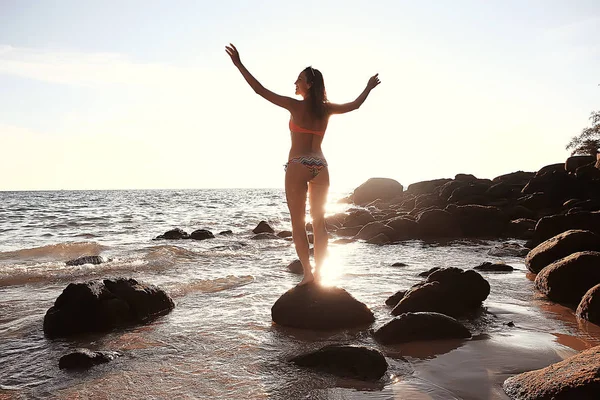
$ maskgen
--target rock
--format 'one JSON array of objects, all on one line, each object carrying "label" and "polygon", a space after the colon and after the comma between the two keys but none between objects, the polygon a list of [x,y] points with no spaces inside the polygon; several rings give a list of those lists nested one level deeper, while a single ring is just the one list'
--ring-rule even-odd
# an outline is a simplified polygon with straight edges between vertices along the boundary
[{"label": "rock", "polygon": [[108,362],[121,355],[119,352],[93,351],[84,348],[80,348],[69,354],[62,356],[59,361],[59,369],[87,369],[95,365]]},{"label": "rock", "polygon": [[464,205],[460,206],[452,205],[447,205],[446,210],[455,216],[460,227],[463,237],[491,237],[495,238],[500,236],[508,223],[506,216],[502,212],[499,208],[490,206],[472,205]]},{"label": "rock", "polygon": [[401,267],[408,266],[408,264],[401,262],[396,262],[392,264],[392,266],[397,267]]},{"label": "rock", "polygon": [[518,218],[510,221],[506,228],[504,232],[504,236],[511,238],[524,239],[528,239],[532,238],[537,220],[524,218]]},{"label": "rock", "polygon": [[364,347],[341,345],[329,345],[314,352],[295,357],[291,361],[300,366],[306,367],[338,376],[348,378],[363,380],[377,380],[381,378],[387,370],[388,365],[383,355],[377,350]]},{"label": "rock", "polygon": [[380,234],[385,234],[388,238],[395,234],[394,229],[380,222],[371,222],[367,224],[356,234],[355,239],[369,240]]},{"label": "rock", "polygon": [[335,287],[324,287],[314,283],[294,287],[281,296],[272,307],[271,312],[273,321],[279,325],[296,328],[319,330],[326,330],[343,329],[364,326],[374,322],[374,316],[367,306],[354,298],[343,289]]},{"label": "rock", "polygon": [[339,229],[334,233],[338,236],[347,237],[355,237],[362,228],[362,226],[355,226],[353,227],[344,227]]},{"label": "rock", "polygon": [[518,374],[504,381],[503,388],[507,395],[512,399],[540,400],[545,399],[558,399],[591,400],[600,398],[600,351],[600,346],[596,346],[574,355],[564,360],[541,369]]},{"label": "rock", "polygon": [[227,230],[219,232],[219,235],[233,235],[233,231],[231,230]]},{"label": "rock", "polygon": [[67,267],[68,266],[77,266],[87,264],[91,264],[96,265],[100,264],[104,262],[104,260],[101,256],[93,255],[91,256],[85,256],[70,260],[66,262]]},{"label": "rock", "polygon": [[455,175],[455,179],[456,181],[467,182],[471,182],[479,180],[472,174],[466,174],[460,173]]},{"label": "rock", "polygon": [[295,259],[297,260],[292,261],[287,267],[288,270],[293,273],[298,274],[303,274],[304,272],[302,264],[300,260],[299,259]]},{"label": "rock", "polygon": [[543,268],[560,259],[577,252],[584,251],[600,251],[600,236],[592,232],[584,230],[569,230],[553,237],[545,241],[537,246],[528,253],[524,263],[530,272],[536,273],[540,272]]},{"label": "rock", "polygon": [[185,239],[189,239],[189,234],[181,229],[180,228],[177,228],[170,230],[161,235],[157,236],[154,240],[160,239],[175,240]]},{"label": "rock", "polygon": [[600,284],[593,287],[586,292],[578,306],[576,313],[577,317],[587,320],[597,325],[600,325]]},{"label": "rock", "polygon": [[385,234],[381,233],[373,237],[366,241],[366,243],[370,244],[379,245],[383,245],[391,243],[391,241],[389,237]]},{"label": "rock", "polygon": [[458,317],[477,310],[490,293],[490,285],[480,274],[473,270],[464,270],[457,268],[451,267],[449,268],[442,268],[430,274],[423,285],[412,287],[392,311],[392,315],[399,315],[408,312],[437,312],[454,317]]},{"label": "rock", "polygon": [[281,238],[285,238],[292,237],[292,232],[290,231],[285,230],[278,233],[277,236]]},{"label": "rock", "polygon": [[419,238],[444,238],[461,237],[461,230],[456,217],[452,214],[444,210],[436,209],[426,210],[419,215],[416,221],[418,225]]},{"label": "rock", "polygon": [[269,233],[273,234],[274,233],[274,229],[265,221],[260,221],[256,228],[254,228],[252,232],[256,234],[265,233]]},{"label": "rock", "polygon": [[345,219],[343,227],[347,228],[350,227],[355,227],[359,226],[362,227],[367,224],[376,220],[372,216],[367,210],[360,209],[352,212]]},{"label": "rock", "polygon": [[407,291],[405,290],[401,290],[386,299],[385,304],[388,306],[392,307],[392,308],[396,306],[400,300],[404,297]]},{"label": "rock", "polygon": [[494,247],[488,251],[488,255],[492,256],[503,257],[525,257],[529,252],[531,250],[517,243],[506,242],[501,244]]},{"label": "rock", "polygon": [[136,323],[144,323],[153,317],[167,313],[174,308],[174,302],[163,290],[155,286],[139,282],[133,279],[117,278],[91,281],[83,283],[70,283],[56,300],[54,304],[46,313],[43,326],[44,332],[49,338],[64,337],[80,333],[109,331],[114,328],[125,326]]},{"label": "rock", "polygon": [[387,178],[371,178],[355,189],[352,195],[353,203],[361,205],[367,204],[374,200],[379,199],[385,200],[390,199],[403,193],[403,186],[395,180]]},{"label": "rock", "polygon": [[444,314],[433,312],[408,312],[400,315],[373,332],[373,335],[376,340],[384,344],[394,344],[415,341],[470,338],[471,334],[468,329],[455,319]]},{"label": "rock", "polygon": [[471,197],[485,194],[490,187],[490,184],[483,183],[477,182],[473,182],[467,185],[463,185],[456,188],[448,199],[448,202],[452,203],[456,203],[466,199],[473,198]]},{"label": "rock", "polygon": [[281,238],[271,233],[269,233],[263,232],[265,233],[260,233],[256,234],[249,239],[256,240],[277,240]]},{"label": "rock", "polygon": [[196,240],[202,240],[215,238],[214,234],[211,232],[207,230],[203,229],[199,229],[194,231],[190,234],[190,238]]},{"label": "rock", "polygon": [[428,270],[420,273],[419,272],[418,276],[423,277],[427,277],[433,273],[434,272],[441,269],[440,267],[433,267]]},{"label": "rock", "polygon": [[564,215],[553,215],[544,217],[539,220],[535,228],[534,235],[532,239],[533,244],[538,245],[544,241],[570,229],[588,230],[600,235],[600,211],[593,212],[586,212]]},{"label": "rock", "polygon": [[560,303],[571,304],[578,304],[586,292],[591,288],[600,282],[600,252],[588,252],[578,252],[558,260],[542,269],[537,275],[535,279],[535,287],[542,293],[552,300]]},{"label": "rock", "polygon": [[480,271],[493,272],[509,272],[514,270],[515,269],[511,266],[503,263],[498,263],[484,262],[479,265],[474,267],[473,269]]},{"label": "rock", "polygon": [[519,185],[523,187],[535,176],[535,172],[530,172],[519,171],[507,174],[496,177],[491,181],[494,183],[503,182],[512,185]]},{"label": "rock", "polygon": [[409,185],[406,191],[406,194],[411,194],[418,195],[428,193],[432,193],[443,186],[445,184],[452,181],[451,179],[439,179],[419,182]]},{"label": "rock", "polygon": [[582,166],[589,165],[593,165],[596,161],[596,157],[591,155],[580,155],[576,156],[572,156],[567,159],[564,165],[565,170],[570,173],[575,173],[578,168]]},{"label": "rock", "polygon": [[389,238],[394,241],[398,240],[413,239],[418,238],[419,233],[419,227],[416,221],[412,219],[405,217],[398,217],[393,219],[386,223],[386,225],[390,226],[394,231],[393,237]]}]

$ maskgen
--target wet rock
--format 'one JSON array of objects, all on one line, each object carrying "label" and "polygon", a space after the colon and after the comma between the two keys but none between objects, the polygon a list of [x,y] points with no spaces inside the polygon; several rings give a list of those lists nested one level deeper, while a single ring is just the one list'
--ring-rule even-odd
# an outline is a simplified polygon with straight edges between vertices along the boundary
[{"label": "wet rock", "polygon": [[571,173],[575,173],[578,168],[582,166],[589,165],[593,165],[596,161],[596,157],[591,155],[580,155],[576,156],[572,156],[567,159],[564,165],[566,171]]},{"label": "wet rock", "polygon": [[69,354],[62,356],[59,361],[59,369],[74,369],[76,370],[87,369],[95,365],[111,361],[122,354],[118,352],[98,351],[93,351],[84,348],[80,348]]},{"label": "wet rock", "polygon": [[393,219],[387,222],[386,225],[390,226],[394,231],[393,237],[389,238],[394,241],[398,240],[413,239],[418,237],[419,233],[419,227],[417,223],[414,219],[409,218],[405,216],[401,216]]},{"label": "wet rock", "polygon": [[369,211],[363,209],[359,209],[351,212],[346,218],[343,226],[344,228],[355,227],[362,227],[371,222],[375,221],[374,217],[371,215]]},{"label": "wet rock", "polygon": [[600,398],[600,351],[600,345],[581,352],[567,359],[544,368],[519,374],[509,378],[503,383],[503,389],[511,399],[526,399],[530,400],[557,399],[591,400]]},{"label": "wet rock", "polygon": [[514,270],[515,269],[511,266],[503,263],[498,263],[484,262],[479,265],[474,267],[473,269],[480,271],[493,272],[510,272]]},{"label": "wet rock", "polygon": [[285,230],[278,233],[277,236],[281,238],[285,238],[292,237],[292,232],[290,231]]},{"label": "wet rock", "polygon": [[251,231],[256,234],[265,233],[269,233],[273,234],[274,233],[274,229],[265,221],[260,221],[256,228]]},{"label": "wet rock", "polygon": [[505,229],[504,236],[511,238],[524,239],[531,239],[533,236],[534,230],[537,223],[537,220],[525,218],[518,218],[509,222]]},{"label": "wet rock", "polygon": [[170,230],[161,235],[157,236],[154,240],[162,239],[171,240],[189,239],[189,234],[181,229],[180,228],[176,228],[171,230]]},{"label": "wet rock", "polygon": [[279,325],[296,328],[319,330],[333,330],[364,326],[374,322],[374,316],[367,306],[356,299],[343,289],[335,287],[324,287],[314,283],[294,287],[281,296],[272,307],[271,312],[273,321]]},{"label": "wet rock", "polygon": [[91,264],[96,265],[100,264],[104,262],[104,259],[100,256],[94,255],[92,256],[85,256],[70,260],[66,262],[67,267],[68,266],[77,266],[87,264]]},{"label": "wet rock", "polygon": [[214,234],[208,230],[203,229],[199,229],[194,231],[190,234],[190,238],[196,240],[203,240],[215,238]]},{"label": "wet rock", "polygon": [[500,257],[525,257],[529,252],[531,250],[517,243],[506,242],[501,244],[494,247],[488,251],[488,255]]},{"label": "wet rock", "polygon": [[362,226],[355,226],[353,227],[344,227],[339,229],[334,233],[338,236],[345,237],[355,237],[362,228]]},{"label": "wet rock", "polygon": [[460,206],[452,205],[447,205],[446,210],[455,216],[460,227],[463,237],[499,237],[505,229],[508,222],[506,217],[499,208],[490,206],[474,205],[464,205]]},{"label": "wet rock", "polygon": [[465,270],[452,267],[450,268],[442,268],[430,274],[425,282],[421,285],[416,285],[410,289],[392,311],[392,315],[399,315],[408,312],[438,312],[449,316],[458,317],[476,311],[489,294],[490,290],[490,285],[479,273],[473,270]]},{"label": "wet rock", "polygon": [[303,274],[304,272],[302,264],[300,260],[299,259],[295,259],[297,260],[292,261],[287,267],[288,270],[293,273],[298,274]]},{"label": "wet rock", "polygon": [[348,378],[363,380],[377,380],[381,378],[387,370],[388,365],[383,355],[378,351],[374,349],[364,347],[343,345],[329,345],[314,352],[295,357],[291,361],[300,366],[306,367],[338,376]]},{"label": "wet rock", "polygon": [[427,277],[433,273],[434,272],[441,269],[440,267],[433,267],[428,270],[420,273],[419,272],[418,276],[423,277]]},{"label": "wet rock", "polygon": [[408,266],[408,264],[401,262],[396,262],[392,264],[392,266],[397,267],[401,267]]},{"label": "wet rock", "polygon": [[423,212],[417,217],[416,221],[418,225],[418,236],[421,238],[445,238],[460,237],[462,234],[457,218],[452,214],[447,211],[438,209],[431,209]]},{"label": "wet rock", "polygon": [[263,232],[265,233],[260,233],[256,234],[249,239],[256,240],[277,240],[281,238],[271,233],[269,233]]},{"label": "wet rock", "polygon": [[578,306],[576,313],[577,317],[587,320],[597,325],[600,325],[600,284],[593,287],[586,292]]},{"label": "wet rock", "polygon": [[403,193],[403,187],[400,183],[393,179],[385,178],[370,178],[354,190],[352,195],[353,202],[356,204],[365,205],[377,199],[387,200]]},{"label": "wet rock", "polygon": [[227,230],[219,232],[219,235],[233,235],[233,231],[229,230]]},{"label": "wet rock", "polygon": [[386,299],[385,304],[390,307],[394,308],[405,295],[407,291],[408,290],[401,290]]},{"label": "wet rock", "polygon": [[445,184],[452,181],[452,179],[445,178],[441,179],[417,182],[409,185],[406,191],[406,194],[411,194],[418,195],[422,194],[431,193],[437,191]]},{"label": "wet rock", "polygon": [[600,282],[600,252],[577,252],[559,260],[543,268],[537,275],[535,281],[535,287],[550,299],[557,302],[567,304],[579,304],[580,300],[588,290]]},{"label": "wet rock", "polygon": [[532,243],[534,247],[546,240],[568,230],[574,229],[581,230],[587,230],[600,235],[600,211],[596,211],[594,212],[584,212],[564,215],[560,214],[543,217],[538,222],[535,228],[534,235],[532,239]]},{"label": "wet rock", "polygon": [[381,233],[373,237],[366,241],[366,243],[371,244],[378,245],[382,245],[391,243],[391,241],[389,237],[385,234]]},{"label": "wet rock", "polygon": [[533,273],[537,273],[547,266],[554,262],[571,254],[581,251],[600,251],[600,236],[590,231],[582,230],[569,230],[553,237],[545,241],[537,246],[529,252],[525,260],[526,267]]},{"label": "wet rock", "polygon": [[95,280],[82,283],[70,283],[56,300],[53,306],[46,312],[43,325],[44,332],[49,338],[64,337],[80,333],[109,331],[114,328],[133,324],[146,322],[153,317],[167,313],[174,308],[174,302],[164,291],[156,286],[143,283],[130,278],[114,278],[116,279]]},{"label": "wet rock", "polygon": [[394,229],[380,222],[370,222],[363,227],[355,236],[356,239],[368,240],[375,237],[380,234],[385,234],[388,238],[394,234]]},{"label": "wet rock", "polygon": [[373,335],[376,340],[384,344],[394,344],[414,341],[433,340],[470,338],[471,334],[468,329],[455,319],[444,314],[433,312],[408,312],[400,315],[373,332]]}]

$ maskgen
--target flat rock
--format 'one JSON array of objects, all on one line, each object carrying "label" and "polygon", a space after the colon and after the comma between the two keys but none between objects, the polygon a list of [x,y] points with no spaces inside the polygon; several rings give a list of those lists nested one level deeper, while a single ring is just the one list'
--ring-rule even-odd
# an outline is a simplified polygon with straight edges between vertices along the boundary
[{"label": "flat rock", "polygon": [[343,345],[330,345],[313,352],[296,357],[291,360],[297,365],[313,369],[342,377],[363,380],[378,380],[387,372],[388,365],[383,355],[378,351],[374,349],[364,347]]},{"label": "flat rock", "polygon": [[367,306],[356,299],[343,289],[335,287],[325,287],[315,283],[294,287],[281,296],[272,307],[271,312],[273,321],[279,325],[296,328],[318,330],[331,330],[358,327],[371,324],[375,319],[373,314]]},{"label": "flat rock", "polygon": [[414,341],[470,338],[471,334],[468,329],[455,319],[444,314],[432,312],[408,312],[400,315],[373,332],[375,339],[384,344],[394,344]]},{"label": "flat rock", "polygon": [[95,365],[108,362],[121,355],[119,352],[99,351],[94,351],[84,348],[80,348],[69,354],[62,356],[59,361],[59,369],[87,369]]},{"label": "flat rock", "polygon": [[474,267],[473,269],[480,271],[493,272],[510,272],[514,270],[515,269],[511,266],[503,263],[498,263],[484,262],[479,265]]},{"label": "flat rock", "polygon": [[591,400],[600,399],[600,345],[581,352],[571,357],[542,369],[527,372],[516,375],[505,380],[503,387],[506,394],[512,399],[540,400],[547,399],[565,400],[569,399],[578,400]]},{"label": "flat rock", "polygon": [[85,256],[70,260],[66,262],[67,267],[68,266],[77,266],[87,264],[91,264],[96,265],[100,264],[104,262],[104,259],[100,256],[94,255],[92,256]]}]

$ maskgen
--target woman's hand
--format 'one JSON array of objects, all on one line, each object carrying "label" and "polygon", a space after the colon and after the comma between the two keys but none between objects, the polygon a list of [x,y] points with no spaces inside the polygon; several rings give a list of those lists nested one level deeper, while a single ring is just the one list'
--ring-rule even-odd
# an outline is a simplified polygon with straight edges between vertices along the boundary
[{"label": "woman's hand", "polygon": [[233,63],[238,68],[241,64],[240,56],[238,51],[234,45],[230,43],[230,45],[226,47],[226,51],[227,53],[230,57]]},{"label": "woman's hand", "polygon": [[378,77],[378,74],[376,74],[370,78],[368,82],[367,87],[370,91],[371,90],[381,83]]}]

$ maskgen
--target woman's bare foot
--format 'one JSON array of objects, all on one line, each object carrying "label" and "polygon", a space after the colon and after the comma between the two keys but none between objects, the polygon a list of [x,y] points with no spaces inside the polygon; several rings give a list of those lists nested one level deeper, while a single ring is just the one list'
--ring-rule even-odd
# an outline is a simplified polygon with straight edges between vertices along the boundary
[{"label": "woman's bare foot", "polygon": [[297,284],[297,286],[301,286],[314,282],[314,277],[312,274],[308,275],[305,274],[301,282]]}]

